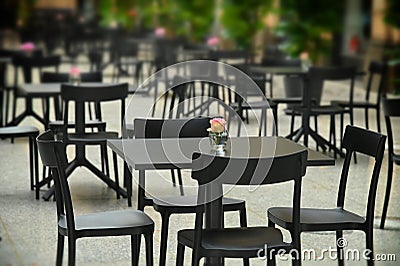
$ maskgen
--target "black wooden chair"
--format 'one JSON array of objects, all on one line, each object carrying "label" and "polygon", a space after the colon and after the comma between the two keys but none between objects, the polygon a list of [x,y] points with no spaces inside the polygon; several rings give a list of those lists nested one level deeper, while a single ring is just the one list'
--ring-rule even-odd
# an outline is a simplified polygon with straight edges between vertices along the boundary
[{"label": "black wooden chair", "polygon": [[[387,64],[384,62],[371,61],[369,65],[368,72],[368,79],[366,87],[365,100],[363,101],[353,101],[352,103],[348,101],[332,101],[332,104],[337,104],[342,107],[346,108],[361,109],[365,109],[365,123],[367,130],[369,127],[369,118],[368,113],[369,109],[374,109],[376,112],[377,126],[378,132],[381,132],[380,119],[380,103],[381,95],[383,91],[385,83],[386,76],[388,68]],[[373,91],[374,85],[376,89],[376,93],[377,97],[375,101],[371,101],[370,98],[371,91]],[[343,127],[343,125],[340,126]]]},{"label": "black wooden chair", "polygon": [[[94,128],[98,128],[98,130],[105,130],[106,124],[105,122],[99,120],[99,117],[101,117],[101,110],[100,106],[93,106],[89,103],[87,104],[89,116],[89,120],[85,124],[86,127]],[[41,83],[69,83],[69,73],[51,72],[43,72],[41,78]],[[57,96],[54,100],[55,111],[57,120],[49,121],[49,128],[53,131],[58,131],[62,126],[64,122],[62,119],[62,113],[60,110],[60,104]],[[97,72],[84,72],[80,74],[81,82],[95,82],[100,83],[103,81],[103,77],[102,72],[95,71]],[[73,127],[72,121],[69,122],[69,127]]]},{"label": "black wooden chair", "polygon": [[[76,86],[65,84],[61,84],[61,97],[65,103],[63,128],[62,132],[65,145],[76,145],[76,158],[70,164],[66,173],[72,172],[77,166],[84,166],[86,167],[111,187],[117,191],[117,198],[120,198],[120,188],[109,178],[110,174],[107,163],[105,173],[96,168],[86,157],[85,152],[85,146],[90,145],[101,146],[103,160],[108,162],[107,148],[106,150],[107,139],[119,138],[119,133],[110,131],[89,132],[85,131],[85,109],[84,105],[89,102],[93,102],[97,105],[103,102],[116,101],[120,101],[120,126],[122,127],[125,110],[125,99],[128,94],[128,83],[123,83],[114,85]],[[68,129],[69,113],[69,106],[70,102],[75,102],[75,119],[74,123],[75,127],[71,133]],[[104,120],[100,116],[99,121]]]},{"label": "black wooden chair", "polygon": [[393,174],[393,164],[400,165],[400,154],[395,153],[394,146],[394,137],[393,133],[391,120],[394,119],[398,120],[400,116],[400,98],[396,98],[390,99],[383,96],[382,101],[383,109],[385,117],[386,126],[388,139],[388,170],[385,197],[382,213],[380,227],[382,229],[384,229],[385,222],[389,203]]},{"label": "black wooden chair", "polygon": [[[183,265],[184,252],[185,246],[192,248],[192,265],[199,265],[200,258],[207,257],[253,258],[260,256],[260,250],[268,249],[267,257],[273,249],[299,250],[300,246],[300,238],[295,235],[290,243],[284,242],[282,232],[277,228],[262,226],[256,227],[222,228],[223,217],[221,211],[223,184],[238,185],[255,185],[274,184],[289,181],[294,181],[292,214],[295,220],[294,230],[299,231],[301,187],[302,178],[306,172],[307,150],[285,156],[260,158],[254,157],[249,158],[241,157],[220,157],[210,154],[195,153],[192,158],[193,162],[192,178],[196,180],[199,185],[197,201],[199,205],[196,212],[195,229],[186,229],[178,232],[177,265]],[[203,229],[203,213],[206,209],[206,223],[211,223],[208,216],[212,210],[212,217],[218,217],[214,228]],[[298,265],[300,260],[294,260]]]},{"label": "black wooden chair", "polygon": [[[366,248],[370,250],[368,264],[373,266],[373,232],[374,212],[376,193],[380,170],[384,153],[385,147],[386,136],[367,130],[351,126],[347,126],[343,140],[343,146],[346,150],[346,155],[342,170],[337,200],[337,207],[330,209],[306,208],[300,209],[300,227],[296,229],[297,225],[296,220],[292,218],[292,208],[286,207],[273,207],[268,210],[268,220],[270,226],[278,225],[290,231],[292,237],[300,238],[300,232],[332,231],[336,231],[336,240],[342,238],[343,234],[343,230],[362,230],[366,235]],[[348,182],[348,176],[352,155],[355,152],[363,154],[375,160],[373,172],[370,178],[366,178],[365,182],[370,184],[367,203],[366,216],[364,217],[348,210],[345,207],[346,186]],[[343,257],[338,253],[339,264],[343,264]],[[339,242],[337,246],[339,252],[344,252]]]},{"label": "black wooden chair", "polygon": [[[138,118],[134,120],[135,138],[179,138],[202,137],[208,136],[207,128],[210,126],[210,117],[197,117],[199,118],[177,119],[145,119]],[[196,196],[184,195],[179,196],[159,197],[153,198],[153,206],[156,211],[160,213],[162,222],[161,227],[160,258],[160,265],[165,265],[166,261],[166,256],[169,225],[170,216],[173,214],[186,213],[195,213],[197,208],[196,200]],[[224,203],[223,205],[224,211],[239,211],[240,217],[240,222],[241,226],[246,226],[247,224],[245,201],[231,198],[224,198]],[[178,177],[179,183],[182,189],[182,179],[180,171],[178,171]]]},{"label": "black wooden chair", "polygon": [[[32,83],[32,75],[33,69],[38,69],[40,76],[43,69],[53,68],[57,73],[61,61],[60,56],[49,56],[45,57],[41,56],[29,56],[15,55],[12,59],[12,63],[15,69],[14,74],[14,83],[13,88],[14,96],[12,110],[12,120],[10,125],[18,125],[26,116],[31,115],[41,122],[46,127],[48,122],[38,115],[32,110],[32,97],[28,97],[21,92],[18,86],[19,84],[19,76],[18,72],[20,68],[23,70],[24,83]],[[26,102],[26,109],[20,114],[16,117],[17,101],[18,98],[24,98]],[[6,118],[7,120],[8,112],[6,108]]]},{"label": "black wooden chair", "polygon": [[52,174],[54,178],[56,198],[58,231],[57,250],[56,265],[62,265],[63,252],[64,246],[64,237],[68,236],[68,265],[75,265],[76,249],[76,242],[79,238],[88,237],[99,237],[112,236],[131,235],[132,265],[138,265],[140,246],[138,246],[141,235],[144,236],[146,243],[146,265],[153,265],[153,242],[154,222],[144,212],[137,210],[119,210],[87,214],[75,216],[66,171],[67,161],[64,144],[59,140],[54,140],[54,134],[49,130],[40,135],[37,139],[39,151],[43,164],[47,167],[51,168]]}]

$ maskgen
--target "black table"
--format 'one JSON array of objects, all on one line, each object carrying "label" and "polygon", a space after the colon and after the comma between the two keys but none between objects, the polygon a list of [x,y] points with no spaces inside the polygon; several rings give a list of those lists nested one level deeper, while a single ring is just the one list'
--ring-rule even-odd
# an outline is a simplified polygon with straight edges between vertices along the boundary
[{"label": "black table", "polygon": [[[45,99],[51,97],[58,97],[61,93],[61,83],[42,83],[38,84],[28,83],[20,86],[20,93],[28,98],[41,98]],[[41,116],[33,110],[32,101],[27,101],[26,110],[9,123],[9,125],[16,125],[20,123],[24,118],[28,116],[32,116],[40,122],[46,127],[47,127],[49,120],[49,106],[46,107],[47,112]],[[144,88],[133,85],[129,85],[129,93],[142,94],[148,94],[148,88]],[[82,83],[81,86],[104,86],[111,85],[111,83],[98,83],[94,82],[92,83]],[[56,117],[58,117],[59,107],[55,106]]]},{"label": "black table", "polygon": [[[302,113],[301,111],[302,119],[302,123],[300,127],[291,134],[288,135],[287,138],[293,139],[297,142],[303,135],[303,144],[308,147],[308,140],[311,136],[321,148],[326,151],[328,146],[332,150],[333,150],[342,157],[344,157],[344,153],[338,148],[316,132],[316,131],[310,128],[311,104],[312,99],[309,94],[308,85],[309,80],[307,76],[309,70],[302,67],[289,67],[257,66],[251,66],[250,69],[255,73],[261,74],[262,73],[266,74],[279,75],[291,75],[298,76],[302,77],[303,82],[302,103]],[[360,71],[357,75],[362,73]]]},{"label": "black table", "polygon": [[[196,151],[207,152],[212,152],[208,138],[183,138],[179,139],[138,139],[108,140],[107,144],[112,149],[113,153],[124,159],[125,163],[130,167],[139,171],[138,192],[138,209],[143,210],[145,206],[151,206],[153,201],[145,196],[145,171],[157,169],[190,169],[192,161],[192,153]],[[335,165],[335,160],[323,154],[313,150],[305,148],[304,146],[282,137],[251,137],[249,138],[230,138],[230,145],[235,148],[235,156],[239,153],[244,154],[250,146],[262,155],[274,156],[288,154],[304,149],[308,149],[308,166],[320,166]],[[128,205],[132,206],[131,198],[132,196],[132,178],[128,178],[127,190],[128,198]]]}]

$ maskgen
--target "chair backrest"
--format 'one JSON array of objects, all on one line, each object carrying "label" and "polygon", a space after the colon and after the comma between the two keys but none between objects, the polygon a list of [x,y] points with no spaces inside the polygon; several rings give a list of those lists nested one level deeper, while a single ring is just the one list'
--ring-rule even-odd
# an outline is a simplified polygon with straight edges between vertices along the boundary
[{"label": "chair backrest", "polygon": [[[44,83],[52,83],[57,82],[64,83],[69,82],[69,73],[51,72],[43,72],[41,78],[41,82]],[[96,71],[98,72],[84,72],[80,74],[81,80],[83,82],[101,82],[103,81],[103,77],[102,72]]]},{"label": "chair backrest", "polygon": [[[352,157],[355,152],[371,157],[375,160],[373,171],[369,181],[370,183],[369,189],[366,215],[366,219],[372,224],[374,216],[374,212],[376,193],[379,175],[384,153],[385,147],[386,136],[372,131],[348,125],[346,128],[343,140],[343,148],[346,149],[346,154],[342,169],[338,194],[337,205],[339,207],[344,207],[347,181]],[[366,179],[365,182],[369,182]]]},{"label": "chair backrest", "polygon": [[[218,221],[214,225],[218,227],[223,227],[223,213],[222,208],[223,184],[238,185],[259,185],[279,183],[294,180],[294,185],[292,202],[293,206],[293,232],[299,232],[301,189],[302,177],[306,174],[307,150],[302,151],[284,156],[261,158],[251,156],[239,158],[219,156],[197,152],[192,155],[192,178],[196,180],[199,184],[198,193],[198,205],[203,206],[200,210],[196,212],[196,227],[195,243],[201,243],[201,229],[203,225],[203,218],[202,209],[213,204],[212,208],[216,211],[215,216]],[[293,234],[292,242],[297,243],[299,242],[298,234]]]},{"label": "chair backrest", "polygon": [[61,96],[64,102],[65,100],[64,121],[64,131],[66,134],[68,125],[69,111],[69,102],[75,102],[75,129],[76,133],[83,133],[85,129],[85,113],[84,102],[93,102],[96,104],[100,104],[101,102],[114,101],[121,100],[121,108],[120,112],[121,124],[120,124],[122,129],[125,107],[125,100],[128,95],[128,83],[122,83],[120,84],[109,85],[87,86],[75,86],[68,84],[61,84]]},{"label": "chair backrest", "polygon": [[61,57],[57,55],[53,56],[31,56],[33,57],[22,55],[16,55],[12,57],[12,63],[15,69],[14,81],[14,85],[18,85],[18,69],[21,67],[23,71],[24,83],[32,83],[32,68],[38,68],[41,77],[42,69],[44,68],[53,67],[58,73],[58,69],[61,62]]},{"label": "chair backrest", "polygon": [[349,92],[348,90],[349,96],[349,101],[351,108],[353,101],[354,87],[356,71],[356,67],[351,66],[349,67],[310,67],[307,77],[309,82],[308,85],[311,92],[311,99],[315,99],[318,104],[320,103],[323,89],[325,81],[349,81]]},{"label": "chair backrest", "polygon": [[206,137],[209,135],[207,130],[210,126],[210,122],[209,122],[211,118],[207,117],[195,117],[197,118],[177,119],[156,119],[136,118],[134,121],[135,138],[175,138]]},{"label": "chair backrest", "polygon": [[400,118],[400,98],[388,98],[387,99],[385,95],[382,98],[382,103],[385,119],[387,131],[389,156],[390,160],[392,155],[393,157],[394,151],[394,140],[392,127],[391,118],[395,117]]},{"label": "chair backrest", "polygon": [[385,85],[386,75],[388,70],[388,66],[386,62],[371,61],[368,68],[368,78],[366,88],[366,95],[365,97],[366,101],[369,101],[370,95],[370,93],[374,86],[374,84],[377,84],[377,90],[376,88],[377,98],[376,102],[379,106],[381,95],[382,93]]},{"label": "chair backrest", "polygon": [[57,209],[57,217],[58,219],[65,214],[67,222],[67,227],[69,231],[75,229],[73,205],[69,187],[65,170],[67,165],[67,159],[63,142],[59,140],[55,140],[54,133],[48,130],[37,136],[37,141],[38,149],[43,165],[51,169],[55,187],[55,194]]}]

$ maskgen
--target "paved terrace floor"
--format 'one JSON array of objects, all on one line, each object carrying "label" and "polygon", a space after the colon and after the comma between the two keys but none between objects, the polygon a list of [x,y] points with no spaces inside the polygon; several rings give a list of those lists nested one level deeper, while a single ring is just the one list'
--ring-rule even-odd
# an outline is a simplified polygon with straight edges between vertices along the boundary
[{"label": "paved terrace floor", "polygon": [[[14,144],[7,140],[0,140],[0,235],[3,239],[0,243],[0,265],[55,265],[57,235],[56,206],[54,201],[34,200],[34,192],[29,190],[28,143],[26,139],[17,139]],[[400,168],[395,166],[392,196],[389,208],[386,229],[382,230],[378,228],[382,208],[387,169],[387,154],[385,154],[377,195],[375,216],[374,243],[376,254],[395,254],[400,259]],[[80,168],[74,172],[69,180],[76,214],[121,209],[128,209],[126,199],[117,200],[114,192],[84,168]],[[130,265],[130,237],[109,237],[105,238],[80,239],[77,243],[77,265]],[[343,159],[337,159],[335,166],[308,168],[303,184],[302,206],[311,207],[335,207],[336,196]],[[228,195],[247,200],[248,225],[267,225],[266,212],[269,207],[276,206],[290,205],[291,187],[288,183],[251,190],[237,186]],[[359,155],[359,164],[352,163],[351,178],[348,185],[351,192],[347,195],[347,208],[364,214],[369,175],[374,162]],[[179,229],[193,227],[194,215],[174,215],[171,219],[168,245],[167,264],[174,265],[176,253],[176,236]],[[171,185],[169,171],[148,172],[148,189],[152,195],[168,194],[179,195],[179,190]],[[335,235],[332,231],[325,233],[303,233],[301,246],[305,249],[313,249],[321,256],[323,249],[335,248]],[[154,246],[155,264],[158,264],[160,232],[160,215],[148,206],[145,211],[155,222]],[[347,241],[349,249],[357,249],[361,251],[365,248],[365,238],[362,232],[345,231],[344,237]],[[118,122],[115,106],[107,103],[104,107],[104,116],[110,129],[117,128]],[[137,96],[138,111],[137,116],[142,117],[147,115],[148,106],[152,104],[153,95],[151,91],[149,96]],[[336,90],[336,84],[330,84],[323,95],[323,101],[344,96]],[[289,132],[289,118],[279,109],[280,134],[284,135]],[[325,255],[323,260],[305,260],[304,265],[334,265],[338,263]],[[235,226],[239,224],[237,213],[226,214],[226,225]],[[251,117],[248,127],[249,134],[257,134],[256,117]],[[327,119],[320,118],[320,132],[326,136],[328,131],[329,124]],[[364,126],[363,113],[359,110],[355,114],[355,125]],[[277,96],[283,96],[281,79],[277,78],[274,91]],[[89,158],[99,164],[99,157],[97,149],[89,149]],[[43,132],[43,127],[32,118],[28,118],[20,125],[36,125]],[[355,98],[363,96],[362,82],[358,81]],[[190,171],[184,171],[184,184],[194,184],[190,177]],[[265,265],[265,261],[252,258],[251,265]],[[362,258],[360,261],[350,261],[347,265],[367,265]],[[227,265],[241,265],[241,260],[227,260]],[[377,265],[398,265],[398,262],[386,262],[378,261]],[[374,112],[370,117],[372,129],[376,129]],[[144,245],[141,249],[140,265],[144,265]],[[187,248],[185,261],[189,266],[191,253]],[[278,265],[292,265],[287,261],[278,259]],[[35,100],[35,109],[40,110],[40,100]],[[64,262],[67,262],[67,245],[65,245]],[[395,124],[395,131],[400,132],[400,124]],[[61,70],[68,71],[70,65],[64,65]],[[18,107],[22,108],[24,102],[20,101]],[[314,147],[314,142],[310,141],[310,147]],[[110,81],[110,77],[106,76],[105,81]],[[158,108],[157,117],[162,112]],[[285,238],[290,239],[286,231]],[[83,70],[88,65],[82,64]]]}]

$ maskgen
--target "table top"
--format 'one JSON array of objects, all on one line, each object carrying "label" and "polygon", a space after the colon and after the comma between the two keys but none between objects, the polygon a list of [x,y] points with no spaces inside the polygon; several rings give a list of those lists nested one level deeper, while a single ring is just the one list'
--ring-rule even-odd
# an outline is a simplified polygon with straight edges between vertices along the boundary
[{"label": "table top", "polygon": [[[109,147],[127,162],[127,164],[137,170],[185,168],[187,169],[191,168],[192,154],[197,151],[203,153],[216,154],[211,148],[208,138],[181,138],[179,139],[140,139],[108,140],[107,143]],[[239,158],[264,158],[282,156],[308,149],[308,158],[307,162],[308,166],[326,166],[336,164],[334,159],[316,151],[309,149],[304,146],[282,137],[242,137],[240,138],[230,138],[227,145],[226,152],[223,156]]]},{"label": "table top", "polygon": [[[63,83],[41,83],[37,84],[29,83],[25,83],[27,84],[22,84],[20,87],[21,93],[22,93],[29,96],[36,97],[50,96],[57,95],[61,93],[61,84]],[[144,88],[142,87],[138,88],[136,85],[132,85],[130,84],[128,89],[129,93],[136,93],[141,94],[148,93],[148,87]],[[114,83],[105,83],[89,82],[87,83],[81,83],[82,86],[104,86],[111,85]]]}]

